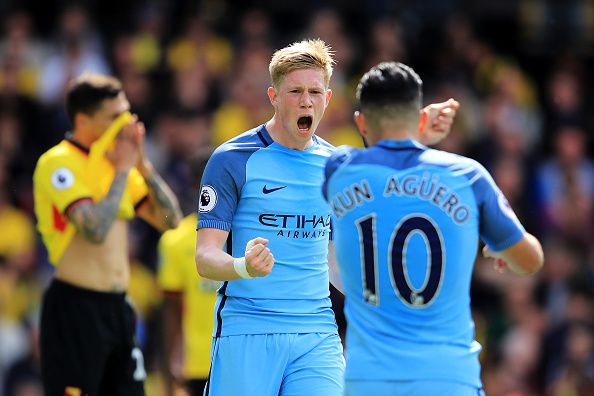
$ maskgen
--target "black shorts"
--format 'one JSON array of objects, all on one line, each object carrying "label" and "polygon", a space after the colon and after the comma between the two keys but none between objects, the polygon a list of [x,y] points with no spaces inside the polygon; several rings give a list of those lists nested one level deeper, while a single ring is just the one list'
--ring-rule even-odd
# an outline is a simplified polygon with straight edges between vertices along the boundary
[{"label": "black shorts", "polygon": [[202,396],[204,393],[204,389],[206,385],[207,381],[207,379],[188,379],[186,382],[186,386],[189,396]]},{"label": "black shorts", "polygon": [[144,395],[144,380],[146,376],[142,353],[135,343],[135,330],[136,322],[133,308],[126,298],[125,293],[106,293],[80,288],[58,280],[54,279],[44,294],[40,327],[41,367],[45,396],[55,396]]}]

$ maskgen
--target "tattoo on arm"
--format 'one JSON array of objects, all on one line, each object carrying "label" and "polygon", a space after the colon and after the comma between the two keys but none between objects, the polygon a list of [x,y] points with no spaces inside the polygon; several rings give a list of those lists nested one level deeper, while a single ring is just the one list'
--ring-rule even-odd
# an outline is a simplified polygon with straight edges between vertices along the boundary
[{"label": "tattoo on arm", "polygon": [[88,240],[95,243],[102,243],[116,218],[121,198],[127,184],[128,172],[117,172],[107,195],[99,202],[95,204],[88,202],[84,202],[72,208],[68,215],[69,219],[76,227],[78,232],[80,233]]},{"label": "tattoo on arm", "polygon": [[171,190],[159,175],[154,170],[144,177],[149,189],[151,212],[158,214],[163,224],[168,228],[172,228],[176,227],[181,217],[181,211],[177,200]]}]

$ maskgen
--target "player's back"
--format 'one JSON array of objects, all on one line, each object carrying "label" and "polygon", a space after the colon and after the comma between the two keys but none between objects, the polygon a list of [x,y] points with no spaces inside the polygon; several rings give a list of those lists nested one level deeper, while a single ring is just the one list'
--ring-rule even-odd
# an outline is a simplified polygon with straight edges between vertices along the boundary
[{"label": "player's back", "polygon": [[[449,379],[477,385],[479,366],[477,358],[481,346],[474,341],[474,324],[471,317],[469,292],[472,270],[478,246],[479,224],[483,210],[489,210],[483,201],[494,198],[484,191],[491,191],[494,184],[484,169],[476,162],[459,156],[429,149],[412,141],[383,141],[367,150],[340,149],[331,158],[326,168],[325,194],[333,209],[333,224],[335,247],[347,298],[345,309],[348,321],[347,346],[347,380]],[[503,243],[502,237],[496,237],[497,243]]]}]

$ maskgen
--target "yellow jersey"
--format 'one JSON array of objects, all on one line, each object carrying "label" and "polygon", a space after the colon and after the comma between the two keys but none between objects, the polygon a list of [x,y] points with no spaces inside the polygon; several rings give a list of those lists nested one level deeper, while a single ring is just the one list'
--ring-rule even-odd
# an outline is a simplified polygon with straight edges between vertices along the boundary
[{"label": "yellow jersey", "polygon": [[202,379],[208,377],[210,366],[210,351],[214,321],[213,312],[216,299],[216,291],[221,282],[201,278],[197,273],[195,262],[195,250],[197,215],[192,214],[185,217],[176,229],[166,231],[161,238],[159,244],[160,264],[158,277],[159,283],[163,291],[183,292],[183,313],[184,373],[186,379]]},{"label": "yellow jersey", "polygon": [[[49,253],[49,259],[54,265],[59,261],[69,241],[64,242],[69,224],[66,214],[69,207],[78,202],[87,199],[95,201],[106,195],[115,176],[115,169],[110,161],[103,156],[94,163],[91,170],[89,166],[89,150],[70,139],[65,139],[47,151],[39,158],[33,175],[34,193],[34,206],[37,219],[37,228]],[[148,188],[144,179],[137,169],[133,168],[129,174],[126,188],[123,194],[118,211],[118,218],[129,219],[133,217],[136,209],[148,196]]]}]

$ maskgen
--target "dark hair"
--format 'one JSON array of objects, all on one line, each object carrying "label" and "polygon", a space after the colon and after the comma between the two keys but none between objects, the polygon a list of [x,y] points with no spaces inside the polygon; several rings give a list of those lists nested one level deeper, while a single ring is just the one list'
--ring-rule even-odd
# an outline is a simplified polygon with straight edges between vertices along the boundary
[{"label": "dark hair", "polygon": [[362,112],[371,107],[379,107],[388,105],[411,106],[420,106],[422,99],[422,81],[418,75],[413,69],[406,65],[398,62],[383,62],[370,69],[361,79],[358,85],[356,95],[359,107]]},{"label": "dark hair", "polygon": [[74,127],[74,118],[77,113],[83,113],[89,115],[93,115],[101,106],[103,101],[107,99],[112,99],[118,96],[122,90],[121,83],[115,78],[98,74],[84,74],[72,81],[69,87],[66,98],[66,106],[69,118]]}]

